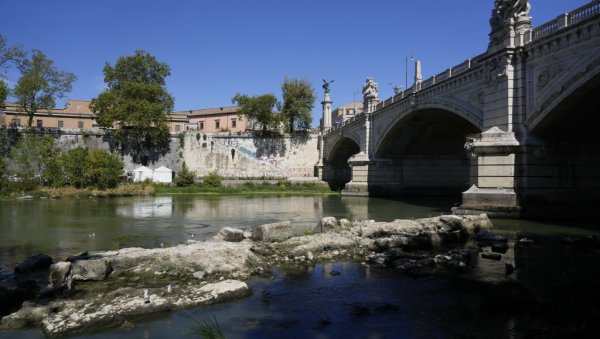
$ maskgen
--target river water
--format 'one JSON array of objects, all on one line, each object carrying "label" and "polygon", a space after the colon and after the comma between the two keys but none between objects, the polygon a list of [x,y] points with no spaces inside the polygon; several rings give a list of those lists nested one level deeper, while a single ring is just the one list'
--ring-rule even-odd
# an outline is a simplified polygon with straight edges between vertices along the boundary
[{"label": "river water", "polygon": [[[534,337],[562,337],[551,326],[557,322],[552,313],[539,312],[554,309],[568,330],[587,330],[589,321],[598,320],[600,280],[597,247],[580,248],[564,241],[564,237],[581,240],[586,236],[600,236],[595,221],[554,221],[536,222],[512,220],[494,220],[497,231],[513,240],[527,237],[534,240],[534,246],[514,253],[518,271],[507,279],[502,262],[484,263],[474,272],[466,277],[438,275],[416,279],[395,271],[357,263],[320,264],[303,272],[274,268],[271,279],[254,279],[250,283],[254,295],[242,300],[140,321],[132,331],[109,330],[85,336],[95,338],[124,337],[165,338],[190,336],[188,329],[198,320],[216,317],[228,338],[311,337],[399,338],[518,337],[533,331]],[[400,218],[419,218],[449,213],[454,201],[448,199],[403,201],[386,199],[319,196],[209,196],[177,195],[167,196],[102,199],[67,199],[0,202],[0,267],[10,269],[31,254],[46,253],[58,260],[83,251],[104,250],[135,246],[152,247],[181,243],[189,239],[208,239],[225,226],[244,228],[271,222],[291,220],[295,233],[302,234],[315,225],[322,216],[330,216],[385,221]],[[41,337],[38,330],[0,332],[1,338]],[[518,300],[536,300],[522,306]],[[479,274],[487,283],[472,278]]]}]

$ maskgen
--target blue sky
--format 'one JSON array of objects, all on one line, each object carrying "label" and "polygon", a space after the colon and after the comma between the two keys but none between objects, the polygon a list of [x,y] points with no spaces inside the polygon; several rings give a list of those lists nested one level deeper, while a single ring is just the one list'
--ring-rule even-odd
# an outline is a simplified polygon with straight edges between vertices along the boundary
[{"label": "blue sky", "polygon": [[[175,110],[228,106],[236,92],[252,95],[272,93],[280,97],[280,86],[285,76],[308,79],[316,89],[317,100],[313,113],[315,124],[321,116],[322,78],[335,79],[330,91],[336,107],[360,97],[360,89],[367,76],[372,76],[379,84],[381,98],[388,98],[393,92],[391,84],[405,85],[405,56],[411,54],[422,61],[424,78],[429,77],[485,51],[488,41],[489,19],[494,0],[421,0],[417,1],[383,0],[366,1],[350,0],[223,0],[215,1],[193,0],[51,0],[0,0],[0,10],[3,14],[0,30],[10,44],[20,44],[29,49],[39,49],[56,62],[58,68],[75,73],[78,77],[69,99],[93,99],[103,88],[103,67],[106,61],[113,64],[119,56],[130,55],[137,49],[145,50],[171,66],[171,75],[167,80],[168,90],[175,96]],[[538,26],[562,13],[586,4],[590,0],[531,0],[534,26]],[[11,72],[8,81],[16,82],[18,74]],[[409,87],[411,82],[413,66],[409,64]]]}]

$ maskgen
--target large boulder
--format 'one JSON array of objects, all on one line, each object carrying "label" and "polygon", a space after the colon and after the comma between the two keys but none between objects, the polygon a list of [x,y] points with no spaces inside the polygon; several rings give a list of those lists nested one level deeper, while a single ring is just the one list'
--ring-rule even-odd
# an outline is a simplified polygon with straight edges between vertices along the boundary
[{"label": "large boulder", "polygon": [[322,217],[316,227],[312,231],[317,232],[323,233],[338,230],[339,226],[338,220],[334,217]]},{"label": "large boulder", "polygon": [[91,260],[82,260],[76,261],[71,264],[71,276],[73,280],[88,281],[100,281],[105,279],[112,270],[109,261],[102,259],[95,259]]},{"label": "large boulder", "polygon": [[230,242],[240,242],[244,240],[245,239],[244,232],[243,230],[238,229],[230,227],[223,227],[219,232],[213,239],[216,240]]},{"label": "large boulder", "polygon": [[28,273],[39,270],[48,269],[53,262],[52,258],[50,256],[43,254],[38,254],[33,256],[32,256],[27,259],[23,262],[16,266],[15,273]]},{"label": "large boulder", "polygon": [[72,262],[59,262],[50,266],[49,279],[49,284],[48,288],[51,290],[56,290],[64,288],[71,289],[71,281],[72,283],[71,276],[70,277]]},{"label": "large boulder", "polygon": [[275,242],[279,242],[287,240],[293,236],[293,232],[290,221],[285,221],[287,222],[282,222],[269,224],[265,224],[257,227],[252,231],[252,239],[256,241]]}]

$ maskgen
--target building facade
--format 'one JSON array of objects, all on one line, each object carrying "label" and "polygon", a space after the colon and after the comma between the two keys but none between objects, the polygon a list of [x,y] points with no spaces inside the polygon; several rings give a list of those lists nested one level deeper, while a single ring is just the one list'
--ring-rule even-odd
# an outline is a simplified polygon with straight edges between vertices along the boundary
[{"label": "building facade", "polygon": [[338,125],[345,121],[359,114],[363,113],[363,102],[354,101],[343,105],[339,107],[332,112],[332,122],[333,126]]},{"label": "building facade", "polygon": [[[168,113],[168,123],[172,133],[178,133],[190,130],[203,131],[207,133],[228,132],[244,132],[252,127],[248,125],[246,117],[237,116],[237,107],[221,107],[215,108],[201,109]],[[96,116],[89,107],[91,101],[77,100],[69,100],[65,108],[59,109],[41,110],[33,115],[32,127],[41,128],[68,129],[80,129],[84,130],[98,127],[96,123]],[[27,113],[20,110],[16,104],[8,103],[0,115],[0,126],[9,127],[27,126],[29,117]]]}]

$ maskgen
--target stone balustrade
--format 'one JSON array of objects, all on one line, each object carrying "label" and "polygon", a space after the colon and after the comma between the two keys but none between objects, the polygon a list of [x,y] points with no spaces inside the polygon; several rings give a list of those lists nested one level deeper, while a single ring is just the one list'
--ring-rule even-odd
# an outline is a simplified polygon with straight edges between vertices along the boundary
[{"label": "stone balustrade", "polygon": [[560,29],[564,28],[600,14],[600,0],[597,0],[570,12],[562,14],[555,19],[540,26],[533,30],[532,39],[534,40],[538,40],[547,36]]}]

